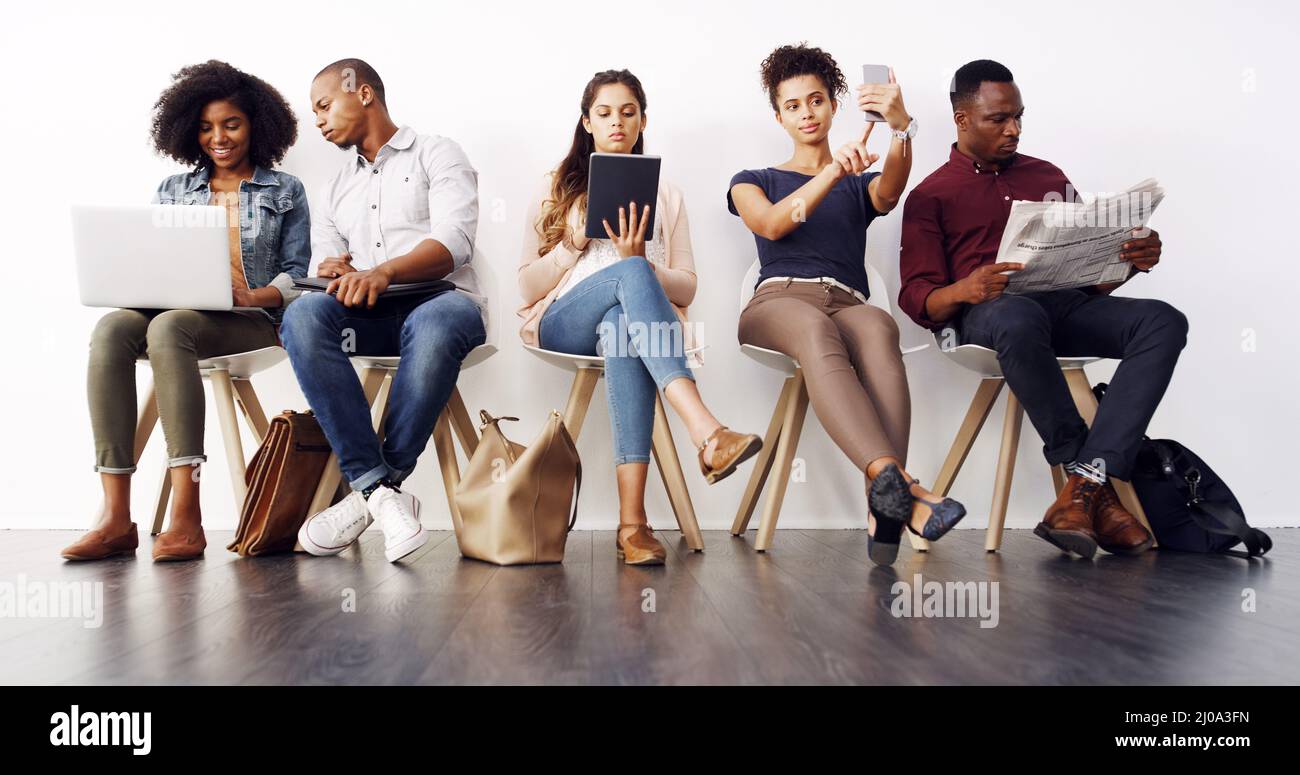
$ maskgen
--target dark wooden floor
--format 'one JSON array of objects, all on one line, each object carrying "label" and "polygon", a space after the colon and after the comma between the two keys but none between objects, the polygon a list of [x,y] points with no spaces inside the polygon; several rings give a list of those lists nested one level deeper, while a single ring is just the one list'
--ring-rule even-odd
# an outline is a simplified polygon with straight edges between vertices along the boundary
[{"label": "dark wooden floor", "polygon": [[[690,553],[676,532],[661,532],[671,551],[665,568],[625,568],[614,559],[613,532],[575,532],[564,565],[502,568],[460,558],[453,535],[440,532],[401,565],[384,561],[381,534],[369,530],[358,547],[332,559],[295,555],[243,560],[223,549],[230,533],[210,533],[207,556],[202,562],[154,565],[145,539],[136,557],[96,563],[63,563],[56,552],[76,534],[62,531],[0,531],[0,582],[103,581],[104,625],[88,630],[78,619],[0,618],[0,683],[221,683],[827,684],[975,684],[1300,683],[1300,530],[1272,530],[1276,548],[1266,561],[1153,552],[1135,559],[1101,555],[1093,562],[1068,559],[1026,531],[1007,531],[1001,554],[983,552],[983,531],[954,531],[926,555],[904,549],[893,569],[876,569],[866,559],[864,531],[780,531],[769,554],[754,553],[751,540],[706,531],[706,552]],[[999,581],[999,626],[982,630],[977,619],[894,618],[890,585],[918,573],[927,581]],[[1242,612],[1245,588],[1254,589],[1257,612]],[[346,591],[355,592],[356,612],[342,611]],[[655,612],[641,610],[646,589],[653,590]]]}]

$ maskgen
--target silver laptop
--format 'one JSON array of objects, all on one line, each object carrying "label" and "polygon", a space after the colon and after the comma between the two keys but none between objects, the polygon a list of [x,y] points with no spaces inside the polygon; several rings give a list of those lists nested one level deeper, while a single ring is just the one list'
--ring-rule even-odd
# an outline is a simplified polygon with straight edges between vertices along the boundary
[{"label": "silver laptop", "polygon": [[157,309],[233,310],[229,237],[226,210],[219,206],[169,205],[73,205],[72,210],[73,240],[81,302],[85,306]]}]

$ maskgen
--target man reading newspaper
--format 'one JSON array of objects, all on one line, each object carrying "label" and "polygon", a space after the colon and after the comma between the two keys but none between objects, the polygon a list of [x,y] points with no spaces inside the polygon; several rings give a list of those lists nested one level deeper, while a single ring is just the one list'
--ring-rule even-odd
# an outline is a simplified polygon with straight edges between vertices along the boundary
[{"label": "man reading newspaper", "polygon": [[[958,137],[947,162],[918,186],[905,202],[902,231],[900,307],[919,324],[935,330],[952,329],[961,341],[994,349],[1006,380],[1043,440],[1047,463],[1065,466],[1067,483],[1034,532],[1064,551],[1091,558],[1098,546],[1111,553],[1136,554],[1152,546],[1152,536],[1121,504],[1108,478],[1129,479],[1143,434],[1166,389],[1186,340],[1187,320],[1181,312],[1163,301],[1113,296],[1109,292],[1136,273],[1149,271],[1160,261],[1161,243],[1156,232],[1137,228],[1114,236],[1117,262],[1075,260],[1074,275],[1061,271],[1007,293],[1018,273],[1038,260],[996,263],[1014,200],[1062,202],[1073,189],[1064,173],[1051,163],[1017,153],[1024,103],[1009,70],[996,62],[981,59],[958,69],[950,91]],[[1090,430],[1079,415],[1056,356],[1101,356],[1121,360]],[[1118,275],[1104,270],[1090,287],[1071,287],[1083,267],[1095,267],[1119,266]],[[1067,258],[1049,259],[1044,266],[1070,262]]]}]

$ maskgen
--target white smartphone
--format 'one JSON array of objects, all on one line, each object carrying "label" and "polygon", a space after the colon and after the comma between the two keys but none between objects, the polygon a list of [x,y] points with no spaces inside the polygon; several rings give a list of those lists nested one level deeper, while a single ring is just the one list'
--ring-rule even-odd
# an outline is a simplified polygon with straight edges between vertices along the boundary
[{"label": "white smartphone", "polygon": [[[863,65],[863,84],[887,84],[890,80],[890,68],[886,65]],[[873,111],[864,111],[866,121],[871,122],[882,122],[886,120],[880,113]]]}]

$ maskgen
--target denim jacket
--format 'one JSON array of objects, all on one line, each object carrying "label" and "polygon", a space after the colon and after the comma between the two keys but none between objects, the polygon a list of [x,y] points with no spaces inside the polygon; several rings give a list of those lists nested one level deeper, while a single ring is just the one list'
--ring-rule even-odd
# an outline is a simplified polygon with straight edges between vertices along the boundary
[{"label": "denim jacket", "polygon": [[[306,276],[311,254],[309,212],[304,186],[298,178],[283,172],[262,169],[259,165],[255,170],[252,179],[239,183],[241,250],[244,274],[251,289],[272,286],[279,290],[284,301],[280,308],[263,308],[264,312],[278,325],[285,307],[301,293],[293,289],[293,279]],[[209,170],[201,169],[169,176],[159,185],[154,198],[155,204],[206,205],[210,204]]]}]

